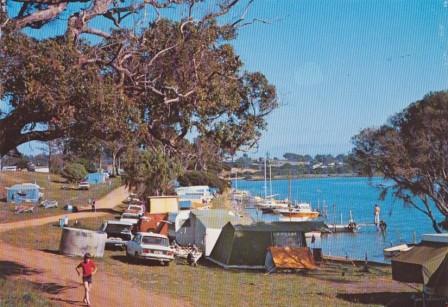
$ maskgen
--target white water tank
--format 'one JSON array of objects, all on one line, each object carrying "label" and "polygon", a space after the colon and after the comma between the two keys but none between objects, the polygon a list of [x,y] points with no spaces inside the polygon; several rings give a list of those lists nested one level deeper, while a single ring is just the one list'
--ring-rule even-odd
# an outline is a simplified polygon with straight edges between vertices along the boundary
[{"label": "white water tank", "polygon": [[103,257],[104,253],[107,234],[103,232],[67,227],[63,227],[60,244],[60,248],[59,250],[61,254],[72,256],[84,256],[84,254],[89,253],[94,257]]}]

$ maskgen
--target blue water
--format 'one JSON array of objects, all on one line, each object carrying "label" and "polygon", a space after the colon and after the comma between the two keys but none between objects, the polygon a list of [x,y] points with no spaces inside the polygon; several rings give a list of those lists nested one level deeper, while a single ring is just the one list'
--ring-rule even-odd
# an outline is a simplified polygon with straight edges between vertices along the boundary
[{"label": "blue water", "polygon": [[[328,214],[326,223],[340,223],[342,214],[343,222],[347,224],[349,217],[349,211],[352,211],[353,217],[358,224],[366,223],[373,224],[373,210],[376,203],[380,205],[381,211],[380,218],[387,223],[387,231],[383,234],[377,231],[375,227],[369,226],[362,227],[358,233],[353,234],[347,233],[324,235],[321,242],[324,255],[347,256],[354,259],[365,259],[366,253],[369,260],[384,262],[389,262],[383,256],[383,249],[397,243],[408,242],[414,242],[414,236],[419,243],[422,234],[434,232],[429,219],[422,213],[405,205],[400,200],[394,199],[392,195],[388,195],[384,201],[379,200],[380,191],[372,185],[381,184],[390,184],[379,178],[372,179],[356,177],[333,177],[329,178],[297,179],[291,181],[291,199],[299,201],[303,201],[311,203],[314,209],[321,208],[326,205]],[[250,191],[252,195],[264,196],[264,181],[252,181],[238,180],[237,189]],[[272,180],[272,194],[278,194],[277,199],[283,199],[288,198],[288,180]],[[248,209],[248,211],[255,220],[262,220],[269,221],[276,220],[278,216],[263,214],[257,210]],[[438,221],[442,219],[442,215],[437,212]],[[268,182],[268,195],[270,188]]]}]

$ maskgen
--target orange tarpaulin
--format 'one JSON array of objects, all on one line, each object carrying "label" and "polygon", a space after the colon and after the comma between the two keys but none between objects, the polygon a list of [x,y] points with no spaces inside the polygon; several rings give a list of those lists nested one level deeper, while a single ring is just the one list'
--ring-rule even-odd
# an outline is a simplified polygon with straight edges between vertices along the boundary
[{"label": "orange tarpaulin", "polygon": [[276,269],[316,269],[317,267],[314,261],[313,256],[309,248],[305,247],[300,248],[286,247],[269,247],[268,252],[271,254],[273,263]]}]

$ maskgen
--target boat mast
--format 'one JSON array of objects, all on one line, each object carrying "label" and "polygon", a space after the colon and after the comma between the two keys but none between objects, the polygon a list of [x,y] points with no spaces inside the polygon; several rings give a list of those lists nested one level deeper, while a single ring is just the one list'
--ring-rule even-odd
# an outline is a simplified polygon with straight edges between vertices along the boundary
[{"label": "boat mast", "polygon": [[273,196],[272,187],[272,172],[271,167],[271,163],[269,160],[269,169],[270,185],[270,194],[271,198]]},{"label": "boat mast", "polygon": [[267,165],[266,158],[265,156],[264,163],[264,198],[266,201],[267,197],[267,169],[266,171]]}]

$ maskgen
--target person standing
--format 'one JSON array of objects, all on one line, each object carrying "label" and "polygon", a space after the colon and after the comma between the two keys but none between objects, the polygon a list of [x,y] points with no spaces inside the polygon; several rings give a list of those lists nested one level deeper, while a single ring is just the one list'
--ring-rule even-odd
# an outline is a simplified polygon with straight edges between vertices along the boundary
[{"label": "person standing", "polygon": [[95,264],[91,258],[91,256],[89,253],[85,253],[83,261],[76,267],[76,270],[79,277],[81,274],[79,270],[80,269],[82,269],[82,280],[84,288],[84,295],[83,302],[89,306],[91,305],[90,296],[90,292],[92,285],[92,276],[97,272],[97,268]]},{"label": "person standing", "polygon": [[92,201],[92,212],[96,212],[96,202],[94,198]]},{"label": "person standing", "polygon": [[374,223],[378,228],[380,221],[380,208],[378,204],[375,204],[374,211]]}]

